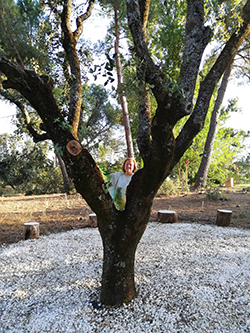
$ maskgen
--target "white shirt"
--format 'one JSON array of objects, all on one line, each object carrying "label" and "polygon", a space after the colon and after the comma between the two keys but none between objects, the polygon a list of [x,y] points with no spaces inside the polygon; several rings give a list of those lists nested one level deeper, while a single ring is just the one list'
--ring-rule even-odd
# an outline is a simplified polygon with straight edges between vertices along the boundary
[{"label": "white shirt", "polygon": [[132,175],[130,176],[124,176],[126,175],[122,172],[111,173],[111,178],[110,183],[111,181],[111,185],[109,188],[109,192],[112,198],[115,202],[115,200],[119,190],[120,192],[124,207],[125,207],[126,199],[126,189],[130,182],[132,177]]}]

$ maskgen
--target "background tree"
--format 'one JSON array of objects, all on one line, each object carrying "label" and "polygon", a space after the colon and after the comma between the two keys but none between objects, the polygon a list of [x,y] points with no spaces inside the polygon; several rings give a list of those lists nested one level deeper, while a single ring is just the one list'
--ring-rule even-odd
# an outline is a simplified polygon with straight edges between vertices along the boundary
[{"label": "background tree", "polygon": [[206,186],[207,177],[211,161],[212,152],[216,134],[220,108],[222,104],[224,96],[227,86],[231,71],[232,66],[233,64],[233,60],[228,66],[224,73],[215,103],[214,108],[212,112],[209,131],[207,136],[202,158],[198,171],[196,178],[195,184],[195,188],[204,187]]},{"label": "background tree", "polygon": [[[49,2],[51,13],[49,20],[55,17],[55,22],[61,23],[60,28],[56,31],[60,36],[57,42],[61,42],[64,73],[69,89],[69,99],[63,110],[54,96],[54,84],[38,71],[30,71],[5,53],[0,54],[0,71],[4,74],[3,89],[16,90],[25,98],[40,117],[50,138],[61,154],[76,188],[97,215],[98,227],[102,238],[104,251],[101,296],[101,302],[112,305],[130,301],[135,295],[134,270],[135,251],[149,220],[153,199],[162,183],[189,147],[197,133],[202,129],[214,90],[225,70],[250,30],[250,0],[246,1],[244,8],[240,3],[236,10],[242,10],[242,19],[236,28],[232,31],[214,64],[200,84],[197,100],[193,98],[203,53],[212,36],[212,29],[205,25],[204,1],[200,0],[187,1],[184,39],[181,50],[182,60],[177,80],[164,73],[150,51],[143,26],[145,14],[148,9],[149,2],[141,0],[127,0],[127,19],[133,41],[133,51],[137,66],[138,89],[145,92],[138,101],[139,114],[138,147],[144,165],[133,177],[127,189],[127,200],[125,210],[120,212],[115,208],[112,199],[105,189],[104,182],[99,168],[87,149],[81,145],[78,139],[78,132],[82,109],[82,78],[77,46],[83,31],[83,23],[91,14],[94,3],[90,0],[86,9],[78,13],[75,27],[71,26],[72,2],[67,0],[60,4]],[[150,88],[156,104],[156,109],[152,120],[146,91]],[[174,137],[173,130],[178,121],[187,115],[190,115],[178,136]]]},{"label": "background tree", "polygon": [[[122,86],[123,82],[122,68],[120,56],[120,51],[119,49],[120,45],[119,22],[119,11],[120,5],[118,1],[112,1],[114,11],[115,23],[115,41],[114,43],[115,57],[117,74],[118,90],[120,100],[122,108],[124,126],[127,145],[128,157],[134,158],[134,153],[132,137],[130,126],[128,109],[127,102]],[[124,2],[123,5],[123,9],[125,5],[125,3]]]},{"label": "background tree", "polygon": [[0,181],[1,187],[0,192],[4,193],[5,190],[9,185],[12,189],[12,193],[39,194],[62,192],[63,186],[62,177],[61,177],[59,168],[55,167],[53,161],[47,157],[49,148],[48,144],[44,143],[40,143],[36,145],[28,140],[25,141],[19,137],[5,134],[0,136],[0,149],[1,153],[0,162]]},{"label": "background tree", "polygon": [[122,118],[121,113],[119,109],[114,103],[112,104],[109,98],[109,94],[105,88],[99,85],[92,84],[89,86],[85,84],[82,89],[82,106],[83,114],[79,131],[79,136],[80,140],[84,146],[91,150],[95,147],[101,142],[107,141],[111,134],[111,130],[116,128],[122,124]]},{"label": "background tree", "polygon": [[[206,141],[201,161],[196,178],[195,183],[195,188],[202,187],[206,186],[207,177],[211,161],[212,152],[215,139],[220,111],[224,96],[229,80],[232,71],[234,60],[232,60],[225,72],[222,79],[212,114],[211,113],[210,127],[208,132]],[[238,15],[239,15],[235,9],[235,1],[222,1],[219,5],[214,3],[212,7],[215,15],[218,19],[219,24],[217,27],[217,33],[216,48],[218,48],[219,41],[224,42],[225,37],[227,36],[231,29],[235,27],[240,19]],[[246,39],[243,45],[238,51],[236,56],[241,54],[243,55],[247,49],[246,45],[248,44]],[[221,16],[220,18],[222,9],[225,14],[222,18]],[[245,68],[249,67],[245,60]],[[215,49],[212,53],[212,58],[214,57],[213,53],[217,51]],[[244,59],[244,56],[241,58]]]}]

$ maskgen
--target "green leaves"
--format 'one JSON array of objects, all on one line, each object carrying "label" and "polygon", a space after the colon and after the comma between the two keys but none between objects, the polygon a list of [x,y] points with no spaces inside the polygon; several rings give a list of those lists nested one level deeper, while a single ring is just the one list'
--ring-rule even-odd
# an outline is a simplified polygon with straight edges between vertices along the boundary
[{"label": "green leaves", "polygon": [[187,93],[184,90],[184,85],[180,84],[179,81],[175,82],[174,80],[169,77],[170,78],[167,78],[166,84],[164,84],[160,87],[164,90],[165,89],[167,89],[168,93],[173,95],[174,97],[178,98],[178,97],[180,98],[180,102],[183,103],[184,99],[187,97]]},{"label": "green leaves", "polygon": [[95,80],[95,82],[98,78],[98,76],[102,75],[102,77],[106,77],[107,79],[104,84],[104,86],[107,86],[108,83],[113,83],[115,80],[113,76],[113,70],[115,67],[115,58],[116,54],[113,54],[113,59],[111,58],[107,52],[105,53],[107,60],[108,61],[103,63],[100,65],[96,65],[95,63],[94,67],[90,68],[89,72],[92,74]]},{"label": "green leaves", "polygon": [[60,144],[55,144],[54,149],[55,153],[57,150],[62,157],[63,155],[63,150],[62,146],[58,145]]},{"label": "green leaves", "polygon": [[97,145],[100,141],[104,140],[107,141],[107,136],[109,132],[111,127],[115,126],[121,122],[121,114],[117,106],[115,106],[111,103],[109,99],[109,95],[107,91],[103,86],[99,85],[92,84],[91,86],[84,85],[82,89],[82,94],[83,98],[82,103],[82,108],[84,111],[82,120],[81,125],[79,129],[79,140],[84,142],[82,143],[89,148],[98,148]]},{"label": "green leaves", "polygon": [[61,121],[61,119],[60,118],[56,118],[55,120],[54,118],[54,123],[59,123],[59,126],[62,130],[67,131],[65,130],[70,130],[72,133],[73,128],[72,125],[70,125],[68,121]]},{"label": "green leaves", "polygon": [[53,161],[47,157],[49,147],[47,143],[40,143],[35,145],[29,141],[21,142],[16,135],[12,136],[1,135],[0,138],[0,193],[4,191],[5,186],[11,186],[13,191],[17,193],[36,194],[53,193],[62,191],[63,187],[62,178],[59,169],[54,167]]}]

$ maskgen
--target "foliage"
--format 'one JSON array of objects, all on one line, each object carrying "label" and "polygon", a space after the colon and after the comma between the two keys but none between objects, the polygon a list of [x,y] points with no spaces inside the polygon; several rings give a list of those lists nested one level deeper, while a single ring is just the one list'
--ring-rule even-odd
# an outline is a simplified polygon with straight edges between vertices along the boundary
[{"label": "foliage", "polygon": [[[66,114],[69,106],[68,103],[70,95],[70,85],[72,78],[67,74],[68,60],[65,54],[60,49],[58,39],[60,28],[57,16],[56,11],[52,10],[48,16],[48,11],[40,1],[24,0],[19,0],[16,5],[12,0],[2,0],[0,7],[0,14],[5,18],[0,28],[0,43],[1,47],[9,58],[15,60],[23,66],[34,69],[37,73],[41,74],[41,78],[49,83],[53,88],[54,96],[59,106],[66,117],[61,126],[69,124]],[[112,104],[109,99],[108,93],[102,86],[93,84],[89,86],[85,83],[82,87],[83,103],[82,101],[83,119],[82,117],[79,136],[83,143],[90,149],[100,141],[105,140],[106,136],[110,134],[109,129],[115,125],[121,123],[121,119],[118,108]],[[29,117],[29,121],[38,133],[42,133],[40,129],[41,120],[37,115],[33,108],[27,102],[17,91],[9,90],[9,94],[0,89],[0,95],[14,103],[19,101],[15,123],[17,127],[16,134],[28,133],[23,112],[19,108],[21,104],[26,110]],[[78,54],[82,70],[82,80],[87,81],[85,68],[89,68],[89,63],[91,59],[88,46],[82,45],[78,47]],[[0,81],[4,80],[3,76]],[[9,15],[5,15],[7,11]]]},{"label": "foliage", "polygon": [[235,172],[237,167],[237,176],[242,183],[249,183],[250,181],[250,156],[248,155],[244,157],[243,157],[235,163]]},{"label": "foliage", "polygon": [[[156,1],[152,1],[147,30],[148,39],[150,44],[149,46],[152,53],[157,60],[158,64],[166,75],[174,80],[177,80],[181,64],[182,49],[185,31],[186,0],[176,1],[172,0],[163,2]],[[166,33],[166,31],[171,31],[171,33]]]},{"label": "foliage", "polygon": [[121,168],[123,161],[126,157],[126,149],[123,136],[118,136],[117,133],[112,133],[111,136],[101,143],[96,147],[93,148],[92,152],[98,164],[102,170],[115,172],[117,171],[121,171]]},{"label": "foliage", "polygon": [[206,192],[205,192],[207,197],[212,200],[226,200],[226,196],[223,192],[220,187],[216,186],[210,186],[206,188]]},{"label": "foliage", "polygon": [[2,135],[0,142],[0,149],[3,153],[0,160],[0,180],[2,189],[7,186],[11,186],[15,193],[38,194],[43,194],[54,193],[63,191],[63,183],[59,168],[54,166],[54,162],[47,158],[48,150],[48,146],[45,144],[39,144],[35,145],[28,141],[24,144],[17,140],[16,137]]},{"label": "foliage", "polygon": [[38,72],[42,70],[45,71],[49,71],[51,67],[50,59],[53,53],[53,49],[51,46],[51,38],[54,34],[52,27],[48,19],[48,14],[43,9],[43,5],[42,1],[30,0],[18,0],[16,3],[11,0],[1,0],[0,13],[2,23],[0,27],[0,44],[4,51],[9,57],[22,65],[26,65],[31,68],[35,68]]},{"label": "foliage", "polygon": [[[232,31],[237,30],[242,22],[242,19],[240,15],[243,5],[242,1],[238,0],[230,0],[226,1],[222,0],[207,0],[205,3],[206,13],[207,17],[209,17],[211,21],[212,26],[215,33],[213,38],[217,41],[224,41]],[[212,16],[212,21],[211,19]]]},{"label": "foliage", "polygon": [[159,189],[157,193],[157,195],[163,195],[167,196],[174,195],[185,192],[186,193],[190,191],[190,189],[188,185],[184,182],[180,180],[176,177],[171,177],[173,178],[167,178],[163,183]]},{"label": "foliage", "polygon": [[86,83],[82,88],[82,94],[83,98],[82,105],[82,109],[84,110],[81,125],[79,131],[79,137],[80,141],[82,141],[84,145],[90,149],[93,149],[93,147],[97,147],[99,143],[107,141],[111,133],[111,127],[115,128],[119,124],[121,124],[122,120],[122,116],[120,111],[117,106],[113,105],[110,101],[108,93],[106,89],[99,85],[92,84],[89,87]]},{"label": "foliage", "polygon": [[[227,178],[232,177],[234,167],[234,163],[239,157],[244,146],[244,142],[249,135],[243,131],[234,130],[230,128],[225,127],[226,120],[229,119],[231,112],[241,112],[237,105],[237,99],[232,100],[228,100],[226,106],[222,108],[219,119],[218,128],[209,171],[207,180],[208,184],[223,184]],[[214,99],[212,99],[210,105],[208,113],[202,130],[194,139],[191,146],[180,160],[178,165],[174,169],[173,173],[177,176],[181,173],[184,174],[186,166],[185,159],[188,160],[187,170],[189,186],[195,181],[196,174],[201,161],[206,138],[209,129],[211,113],[214,106]],[[181,129],[185,121],[183,118],[175,129],[176,136]],[[178,166],[180,170],[178,173]]]}]

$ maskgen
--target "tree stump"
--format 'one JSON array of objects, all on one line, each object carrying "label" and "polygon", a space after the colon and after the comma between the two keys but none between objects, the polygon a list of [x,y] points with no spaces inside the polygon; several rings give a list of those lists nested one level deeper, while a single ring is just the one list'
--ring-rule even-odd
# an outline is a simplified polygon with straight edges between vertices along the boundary
[{"label": "tree stump", "polygon": [[167,210],[159,210],[157,214],[157,219],[159,222],[166,223],[173,223],[178,222],[177,213],[175,211]]},{"label": "tree stump", "polygon": [[217,211],[217,215],[216,224],[219,226],[230,226],[231,220],[232,211],[230,210],[226,210],[218,209]]},{"label": "tree stump", "polygon": [[25,240],[30,239],[35,239],[39,238],[39,223],[37,222],[26,222],[28,223],[24,223],[24,231],[23,236]]},{"label": "tree stump", "polygon": [[89,214],[88,224],[89,226],[94,228],[97,227],[97,217],[95,213],[90,213],[92,214]]}]

